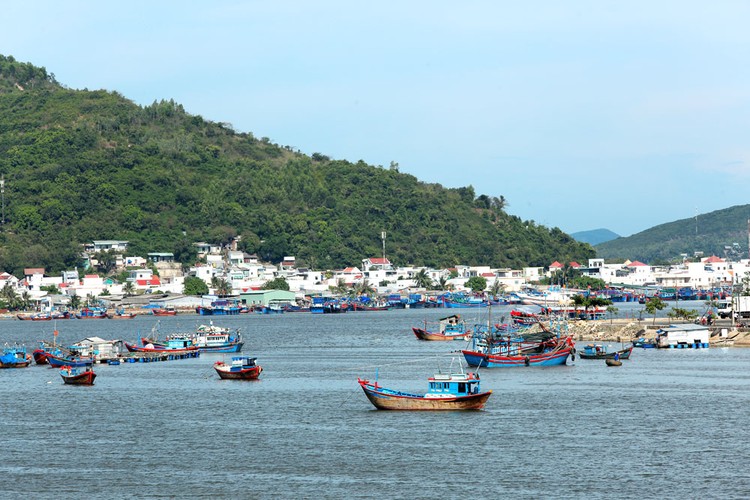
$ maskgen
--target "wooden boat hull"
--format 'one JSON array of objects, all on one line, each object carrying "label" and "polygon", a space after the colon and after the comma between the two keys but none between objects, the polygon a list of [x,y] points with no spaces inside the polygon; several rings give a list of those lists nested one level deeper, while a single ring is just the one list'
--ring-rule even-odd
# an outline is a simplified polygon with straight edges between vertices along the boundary
[{"label": "wooden boat hull", "polygon": [[193,346],[182,348],[154,347],[141,347],[125,342],[124,344],[129,352],[136,352],[159,353],[182,353],[198,351],[200,350],[197,346]]},{"label": "wooden boat hull", "polygon": [[609,358],[605,359],[606,366],[621,366],[622,364],[622,362],[621,361]]},{"label": "wooden boat hull", "polygon": [[47,356],[47,352],[42,349],[37,349],[32,352],[32,355],[36,364],[41,365],[48,364]]},{"label": "wooden boat hull", "polygon": [[93,358],[89,358],[75,359],[62,357],[54,355],[48,352],[46,356],[48,363],[52,366],[57,367],[70,366],[79,367],[91,365],[94,361]]},{"label": "wooden boat hull", "polygon": [[136,315],[135,313],[127,313],[123,314],[114,314],[109,316],[110,319],[133,319],[137,316]]},{"label": "wooden boat hull", "polygon": [[632,345],[631,347],[624,349],[608,353],[600,354],[588,354],[583,351],[578,351],[577,353],[581,359],[615,359],[615,354],[619,354],[619,359],[629,359],[633,349]]},{"label": "wooden boat hull", "polygon": [[561,349],[537,354],[530,354],[515,356],[510,356],[495,354],[490,354],[474,351],[466,350],[462,350],[465,360],[469,366],[478,367],[485,367],[489,368],[500,367],[549,366],[556,366],[565,365],[567,359],[571,352],[572,347],[566,347]]},{"label": "wooden boat hull", "polygon": [[162,311],[157,310],[153,310],[151,315],[158,316],[174,316],[178,313],[177,312],[173,310],[160,310]]},{"label": "wooden boat hull", "polygon": [[482,410],[493,391],[488,391],[470,395],[441,398],[429,398],[417,395],[403,394],[398,394],[391,391],[385,392],[376,385],[364,380],[359,380],[360,385],[370,402],[379,410],[414,410],[423,411],[446,410]]},{"label": "wooden boat hull", "polygon": [[73,375],[65,375],[61,373],[61,376],[65,384],[72,385],[93,385],[96,374],[92,370],[89,370]]},{"label": "wooden boat hull", "polygon": [[32,359],[31,355],[26,355],[25,360],[18,360],[11,363],[7,363],[0,361],[0,369],[24,368],[28,367],[32,363]]},{"label": "wooden boat hull", "polygon": [[467,339],[471,334],[466,333],[454,334],[445,334],[430,332],[422,328],[412,327],[412,329],[416,337],[421,340],[432,341],[449,341],[458,340],[463,341]]},{"label": "wooden boat hull", "polygon": [[229,366],[221,362],[218,362],[213,366],[221,379],[236,380],[254,380],[258,378],[262,371],[262,366],[256,366],[252,368],[232,371]]}]

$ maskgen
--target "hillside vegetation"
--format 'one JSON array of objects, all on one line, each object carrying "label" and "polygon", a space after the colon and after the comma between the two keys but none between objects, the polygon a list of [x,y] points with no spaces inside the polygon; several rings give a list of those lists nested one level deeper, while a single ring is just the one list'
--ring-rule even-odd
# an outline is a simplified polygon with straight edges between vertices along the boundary
[{"label": "hillside vegetation", "polygon": [[5,218],[0,237],[0,269],[18,274],[25,267],[45,267],[50,274],[80,264],[81,244],[97,239],[129,240],[133,256],[154,252],[174,252],[177,259],[186,264],[193,258],[192,241],[226,242],[240,234],[242,249],[271,261],[280,261],[286,255],[295,255],[299,262],[318,269],[357,265],[362,258],[381,255],[381,231],[387,231],[387,255],[395,263],[445,267],[461,264],[484,264],[498,267],[545,266],[553,261],[588,260],[595,252],[556,228],[547,228],[505,213],[503,197],[477,195],[471,186],[449,190],[394,170],[329,158],[319,153],[307,156],[246,133],[237,133],[229,126],[186,113],[182,106],[170,100],[140,107],[116,92],[66,89],[44,69],[0,55],[0,172],[5,178]]},{"label": "hillside vegetation", "polygon": [[685,219],[657,226],[626,238],[620,238],[596,245],[597,255],[605,259],[636,260],[648,263],[659,263],[674,262],[682,259],[682,253],[692,258],[696,252],[703,252],[704,256],[716,255],[722,257],[748,257],[748,220],[750,220],[750,205],[741,205],[700,215],[695,218]]}]

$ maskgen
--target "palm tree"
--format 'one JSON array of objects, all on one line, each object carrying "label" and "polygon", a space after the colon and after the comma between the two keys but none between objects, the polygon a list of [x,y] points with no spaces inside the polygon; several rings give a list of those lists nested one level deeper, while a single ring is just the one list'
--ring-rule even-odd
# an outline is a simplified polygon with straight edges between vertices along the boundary
[{"label": "palm tree", "polygon": [[135,294],[135,289],[134,285],[132,281],[128,281],[124,284],[123,289],[124,294],[125,292],[125,297],[129,297]]},{"label": "palm tree", "polygon": [[79,296],[77,295],[72,295],[70,298],[69,305],[71,309],[76,310],[80,308],[81,304],[81,300]]},{"label": "palm tree", "polygon": [[441,290],[446,290],[448,279],[448,277],[444,276],[440,276],[440,277],[437,282],[437,287]]},{"label": "palm tree", "polygon": [[28,310],[30,308],[31,302],[31,296],[27,290],[24,290],[21,294],[20,300],[21,306],[22,306],[24,310]]},{"label": "palm tree", "polygon": [[368,279],[366,278],[354,288],[358,295],[374,295],[375,291],[373,287],[369,283]]},{"label": "palm tree", "polygon": [[432,280],[425,269],[421,269],[415,274],[414,279],[416,287],[428,289],[432,288],[433,284]]},{"label": "palm tree", "polygon": [[496,297],[504,293],[506,286],[506,285],[501,282],[496,278],[495,279],[491,287],[490,288],[490,292],[493,297]]}]

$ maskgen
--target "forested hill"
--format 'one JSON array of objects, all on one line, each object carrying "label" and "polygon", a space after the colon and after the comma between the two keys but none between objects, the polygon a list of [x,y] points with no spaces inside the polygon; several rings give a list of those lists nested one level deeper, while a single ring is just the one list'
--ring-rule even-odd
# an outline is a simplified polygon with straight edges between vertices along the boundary
[{"label": "forested hill", "polygon": [[676,262],[682,259],[682,253],[692,258],[696,252],[702,252],[704,256],[716,255],[720,257],[748,258],[748,220],[750,220],[750,205],[740,205],[657,226],[626,238],[620,238],[596,245],[597,255],[605,259],[636,260],[652,264]]},{"label": "forested hill", "polygon": [[184,264],[194,259],[193,241],[222,243],[240,234],[242,249],[275,263],[292,254],[301,263],[320,270],[359,264],[362,258],[381,255],[381,231],[387,231],[387,256],[396,265],[452,266],[458,264],[518,267],[547,265],[553,261],[586,261],[595,252],[556,228],[550,229],[505,213],[503,197],[476,195],[472,186],[450,190],[393,170],[328,158],[319,152],[310,157],[245,133],[237,133],[229,126],[186,113],[182,106],[170,100],[140,107],[114,91],[69,90],[56,82],[53,75],[41,68],[0,55],[0,172],[5,178],[4,223],[0,237],[0,269],[18,274],[25,267],[44,267],[49,274],[78,266],[82,243],[98,239],[129,240],[132,255],[171,251]]}]

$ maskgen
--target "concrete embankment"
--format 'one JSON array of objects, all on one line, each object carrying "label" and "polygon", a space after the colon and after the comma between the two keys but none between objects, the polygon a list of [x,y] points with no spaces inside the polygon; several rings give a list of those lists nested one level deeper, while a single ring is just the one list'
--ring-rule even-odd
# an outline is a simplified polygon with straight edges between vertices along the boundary
[{"label": "concrete embankment", "polygon": [[[673,324],[680,323],[675,321],[668,321],[662,318],[657,318],[655,322],[651,320],[634,321],[617,319],[613,320],[579,321],[571,321],[568,325],[568,330],[575,340],[584,341],[627,342],[639,337],[653,338],[657,329]],[[710,343],[716,343],[722,340],[721,332],[726,328],[727,338],[733,340],[735,347],[750,347],[750,331],[746,328],[734,328],[729,321],[719,321],[709,327],[712,332]]]}]

